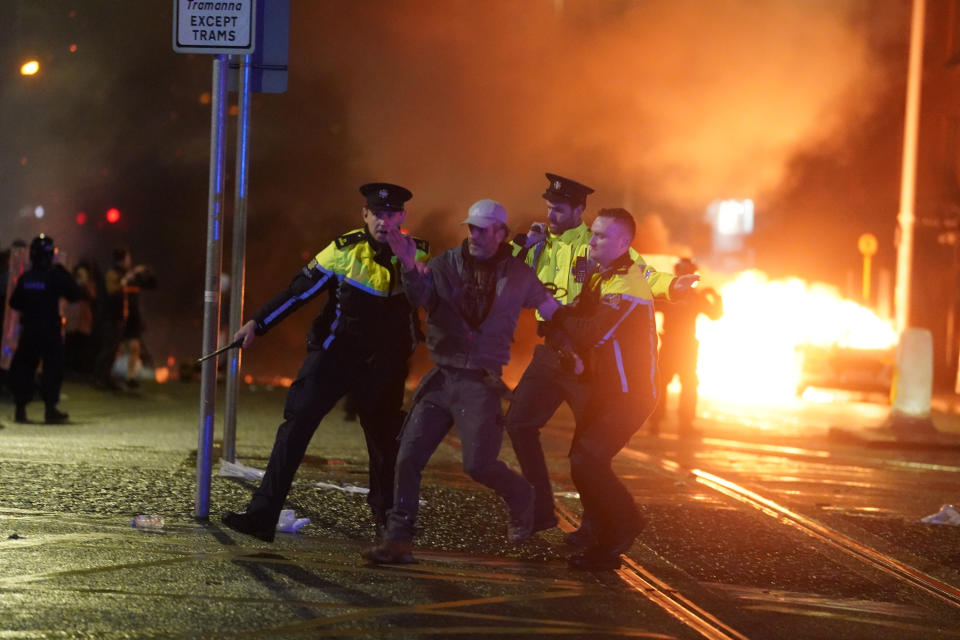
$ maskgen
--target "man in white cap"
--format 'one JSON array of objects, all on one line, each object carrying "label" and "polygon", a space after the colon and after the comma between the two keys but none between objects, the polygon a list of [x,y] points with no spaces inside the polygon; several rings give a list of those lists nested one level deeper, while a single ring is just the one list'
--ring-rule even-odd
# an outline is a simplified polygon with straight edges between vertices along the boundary
[{"label": "man in white cap", "polygon": [[496,491],[506,502],[510,515],[507,538],[516,543],[530,536],[533,524],[534,490],[526,480],[498,459],[503,433],[501,398],[506,389],[500,378],[502,367],[509,359],[509,349],[521,309],[536,308],[544,318],[550,318],[559,306],[529,266],[514,256],[505,241],[508,236],[507,212],[500,203],[487,199],[473,203],[463,224],[469,227],[469,237],[458,247],[445,251],[423,267],[415,262],[415,245],[398,231],[389,233],[388,241],[403,267],[403,282],[412,304],[427,309],[427,345],[435,367],[423,378],[413,398],[413,406],[402,430],[396,468],[393,508],[388,513],[386,533],[380,545],[365,550],[364,557],[375,563],[412,563],[412,540],[417,513],[422,470],[453,424],[462,444],[463,468],[470,477]]}]

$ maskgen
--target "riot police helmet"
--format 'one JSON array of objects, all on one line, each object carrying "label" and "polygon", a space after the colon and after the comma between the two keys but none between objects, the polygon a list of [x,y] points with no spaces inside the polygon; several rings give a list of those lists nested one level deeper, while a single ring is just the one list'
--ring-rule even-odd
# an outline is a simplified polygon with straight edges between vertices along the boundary
[{"label": "riot police helmet", "polygon": [[682,257],[674,266],[674,272],[676,276],[694,274],[698,271],[698,266],[690,257]]},{"label": "riot police helmet", "polygon": [[56,251],[54,241],[49,235],[41,234],[32,240],[29,252],[31,264],[36,268],[47,269],[51,267],[53,263],[53,259]]}]

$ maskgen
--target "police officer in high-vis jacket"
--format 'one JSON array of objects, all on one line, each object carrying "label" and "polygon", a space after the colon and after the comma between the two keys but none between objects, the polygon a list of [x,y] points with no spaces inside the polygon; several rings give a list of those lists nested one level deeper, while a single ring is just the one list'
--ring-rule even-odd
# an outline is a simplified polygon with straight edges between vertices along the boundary
[{"label": "police officer in high-vis jacket", "polygon": [[45,423],[58,424],[67,422],[69,415],[57,409],[63,379],[64,359],[64,348],[62,336],[62,320],[59,310],[60,298],[76,301],[85,295],[68,271],[61,264],[54,264],[56,248],[52,238],[42,234],[31,241],[29,252],[31,267],[19,277],[9,301],[11,307],[20,312],[20,332],[18,345],[10,366],[10,384],[15,400],[15,422],[28,423],[26,408],[34,393],[36,371],[42,360],[43,366],[40,388],[41,396],[45,404]]},{"label": "police officer in high-vis jacket", "polygon": [[[307,355],[287,395],[283,422],[279,427],[265,475],[243,513],[227,511],[222,522],[235,530],[272,542],[279,514],[310,440],[323,417],[348,392],[355,400],[369,455],[369,503],[379,533],[382,529],[386,511],[391,507],[398,434],[402,421],[401,409],[409,358],[420,336],[417,316],[404,293],[397,260],[386,241],[388,230],[401,225],[405,217],[405,204],[413,195],[401,186],[385,183],[369,183],[359,189],[367,201],[361,212],[365,227],[341,235],[313,258],[293,279],[287,288],[262,307],[234,336],[246,347],[312,298],[325,291],[330,295],[321,314],[314,321],[307,337]],[[416,239],[416,261],[426,261],[429,256],[427,243]]]},{"label": "police officer in high-vis jacket", "polygon": [[[508,433],[524,475],[536,490],[535,532],[556,526],[553,495],[539,435],[542,428],[564,401],[576,415],[581,409],[577,378],[563,367],[558,353],[544,345],[539,344],[514,393],[514,398],[506,419]],[[534,223],[529,232],[514,239],[515,252],[526,260],[562,304],[571,304],[583,288],[594,266],[591,260],[591,232],[582,219],[587,197],[593,189],[574,180],[547,172],[549,183],[542,197],[546,200],[548,224]],[[659,272],[649,267],[637,252],[628,247],[628,257],[634,262],[655,296],[669,299],[671,294],[688,289],[697,278],[675,278],[673,274]],[[586,512],[582,529],[567,535],[567,542],[580,547],[589,543],[589,519]]]},{"label": "police officer in high-vis jacket", "polygon": [[558,310],[544,328],[547,348],[561,353],[572,378],[569,390],[574,402],[575,429],[570,454],[571,476],[579,493],[585,515],[589,513],[592,536],[584,551],[570,560],[572,568],[588,570],[614,569],[620,566],[619,555],[630,547],[643,526],[643,521],[630,494],[611,469],[612,458],[622,449],[651,413],[657,400],[657,341],[652,290],[644,269],[630,256],[629,249],[636,228],[632,216],[623,209],[602,209],[591,226],[591,256],[596,266],[574,303]]}]

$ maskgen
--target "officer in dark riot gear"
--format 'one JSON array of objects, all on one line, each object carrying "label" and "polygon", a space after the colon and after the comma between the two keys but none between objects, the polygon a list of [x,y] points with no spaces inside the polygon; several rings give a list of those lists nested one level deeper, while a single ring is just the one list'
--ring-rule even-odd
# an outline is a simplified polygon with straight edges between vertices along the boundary
[{"label": "officer in dark riot gear", "polygon": [[20,313],[20,333],[18,345],[10,367],[10,385],[16,403],[15,420],[21,423],[29,422],[26,413],[26,405],[32,398],[34,390],[34,377],[41,360],[43,364],[40,389],[45,406],[45,423],[59,424],[67,421],[69,415],[57,409],[63,377],[64,352],[62,334],[62,321],[59,311],[59,298],[75,301],[84,295],[67,270],[54,262],[56,249],[52,238],[42,234],[33,240],[30,246],[31,268],[20,276],[10,299],[10,306]]},{"label": "officer in dark riot gear", "polygon": [[[325,291],[330,294],[322,313],[315,319],[309,334],[307,355],[287,395],[283,422],[279,427],[265,475],[243,513],[227,511],[222,520],[229,528],[272,542],[279,514],[310,440],[322,419],[346,393],[354,398],[369,453],[369,503],[378,531],[382,529],[393,498],[393,481],[405,381],[408,371],[408,360],[420,336],[416,313],[408,301],[401,282],[400,267],[387,242],[388,230],[399,228],[405,217],[405,203],[413,194],[401,186],[385,183],[369,183],[359,189],[367,200],[361,214],[366,226],[340,236],[312,259],[294,278],[288,287],[265,305],[234,335],[246,347],[312,298]],[[428,258],[428,245],[416,239],[416,260],[423,262]]]},{"label": "officer in dark riot gear", "polygon": [[[648,433],[654,435],[659,433],[659,425],[665,414],[667,397],[666,388],[675,375],[679,378],[681,389],[679,394],[677,415],[678,435],[682,438],[695,437],[698,433],[694,425],[698,395],[698,382],[697,368],[699,349],[699,342],[696,336],[697,317],[702,313],[712,320],[718,320],[723,314],[722,298],[716,290],[710,287],[693,288],[672,302],[657,303],[657,310],[663,312],[663,330],[659,355],[659,401],[649,421]],[[697,265],[689,258],[680,258],[673,270],[678,276],[697,273]]]}]

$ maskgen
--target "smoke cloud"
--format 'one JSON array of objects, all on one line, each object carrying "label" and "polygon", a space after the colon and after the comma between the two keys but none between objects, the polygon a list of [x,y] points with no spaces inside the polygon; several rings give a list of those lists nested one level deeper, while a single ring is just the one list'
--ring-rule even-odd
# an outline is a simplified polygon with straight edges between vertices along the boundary
[{"label": "smoke cloud", "polygon": [[494,2],[369,2],[338,6],[333,16],[328,5],[294,5],[297,57],[340,79],[346,88],[348,125],[360,148],[359,162],[372,178],[392,179],[409,185],[416,194],[411,210],[454,209],[458,214],[477,198],[493,197],[505,202],[516,226],[542,214],[543,171],[552,171],[578,178],[598,190],[589,207],[626,206],[638,214],[655,205],[670,213],[700,213],[714,198],[757,197],[779,187],[791,156],[802,148],[830,146],[840,130],[869,111],[884,82],[862,18],[870,3],[854,0],[792,1],[700,0],[524,2],[503,0]]}]

